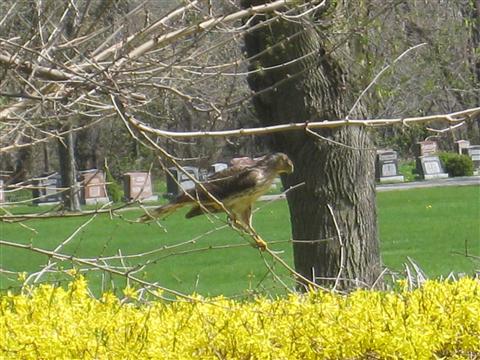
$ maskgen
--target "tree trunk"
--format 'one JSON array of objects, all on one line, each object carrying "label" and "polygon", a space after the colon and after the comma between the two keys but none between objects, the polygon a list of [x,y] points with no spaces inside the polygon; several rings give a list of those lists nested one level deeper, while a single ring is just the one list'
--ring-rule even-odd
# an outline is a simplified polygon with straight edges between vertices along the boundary
[{"label": "tree trunk", "polygon": [[[365,130],[361,128],[351,126],[335,130],[324,130],[314,133],[292,132],[275,134],[271,138],[272,150],[286,152],[294,162],[295,170],[293,174],[282,178],[285,188],[304,182],[305,185],[287,194],[291,217],[295,269],[303,276],[323,285],[337,284],[337,288],[349,289],[359,285],[372,286],[382,272],[377,235],[374,178],[374,153],[373,146]],[[340,119],[347,111],[344,101],[345,93],[344,77],[340,67],[333,57],[325,53],[324,41],[311,22],[299,19],[290,22],[280,19],[248,33],[245,37],[247,55],[253,58],[250,68],[253,72],[249,77],[249,85],[255,93],[253,100],[260,121],[266,126],[283,123]],[[267,18],[257,16],[250,24],[254,26]],[[246,7],[256,5],[249,0],[242,4]]]},{"label": "tree trunk", "polygon": [[472,54],[477,54],[472,56],[473,60],[474,73],[475,73],[477,81],[480,82],[480,56],[478,55],[478,50],[480,46],[480,0],[473,0],[471,6],[472,6],[470,19],[472,24]]},{"label": "tree trunk", "polygon": [[[60,173],[62,180],[62,188],[68,188],[68,190],[63,192],[63,201],[65,210],[75,212],[81,211],[80,202],[80,190],[77,184],[77,176],[75,156],[75,148],[74,135],[72,131],[71,131],[73,127],[71,123],[67,129],[71,130],[58,141],[59,149]],[[75,14],[71,9],[66,15],[62,27],[64,27],[64,32],[67,38],[72,38],[75,31]]]},{"label": "tree trunk", "polygon": [[11,183],[15,183],[25,181],[29,179],[32,175],[33,161],[32,147],[26,147],[19,150],[18,155],[16,162],[14,173],[11,180]]},{"label": "tree trunk", "polygon": [[97,156],[97,149],[99,145],[99,137],[98,130],[90,128],[87,128],[83,130],[76,133],[75,150],[75,157],[78,169],[82,170],[86,170],[94,168],[99,168]]},{"label": "tree trunk", "polygon": [[42,144],[42,148],[44,161],[44,173],[47,174],[50,172],[50,161],[48,144],[46,142]]},{"label": "tree trunk", "polygon": [[62,180],[62,187],[69,189],[63,193],[64,208],[69,211],[81,211],[79,196],[79,189],[77,183],[77,175],[75,163],[73,133],[71,131],[63,137],[63,141],[59,141],[58,144],[60,167],[60,173]]},{"label": "tree trunk", "polygon": [[[472,46],[471,50],[472,58],[472,70],[477,81],[477,83],[480,83],[480,57],[479,53],[480,47],[480,0],[473,0],[471,3],[471,8],[469,12],[469,17],[467,14],[465,21],[472,24],[471,35],[471,42]],[[480,143],[480,117],[478,117],[467,123],[468,132],[470,136],[470,140],[475,144]],[[473,103],[477,103],[480,101],[480,97],[477,92],[477,101],[474,100]]]}]

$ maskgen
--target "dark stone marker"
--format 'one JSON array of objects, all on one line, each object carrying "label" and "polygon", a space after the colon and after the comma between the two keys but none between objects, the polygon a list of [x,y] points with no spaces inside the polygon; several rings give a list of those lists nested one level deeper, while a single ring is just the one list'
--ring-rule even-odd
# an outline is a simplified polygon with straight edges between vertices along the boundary
[{"label": "dark stone marker", "polygon": [[[195,187],[195,183],[182,171],[175,167],[173,167],[168,169],[166,176],[167,184],[167,196],[173,197],[179,194],[184,191]],[[199,170],[197,167],[189,166],[184,166],[183,169],[194,178],[199,181]]]},{"label": "dark stone marker", "polygon": [[384,182],[404,182],[404,177],[398,174],[398,155],[396,151],[390,150],[377,150],[376,161],[376,172],[375,176],[377,181]]},{"label": "dark stone marker", "polygon": [[439,178],[447,178],[448,174],[444,170],[438,155],[436,155],[438,148],[436,141],[421,141],[416,144],[415,152],[416,158],[416,169],[421,178],[426,179],[424,180]]},{"label": "dark stone marker", "polygon": [[424,179],[447,178],[448,174],[444,172],[442,164],[438,156],[436,155],[424,155],[426,156],[421,156],[417,158],[417,170],[420,176]]},{"label": "dark stone marker", "polygon": [[53,173],[49,174],[43,174],[39,177],[33,180],[33,184],[34,188],[32,192],[33,198],[33,204],[40,205],[46,205],[54,203],[60,203],[62,200],[61,188],[62,184],[61,177],[58,173]]},{"label": "dark stone marker", "polygon": [[469,156],[472,160],[474,165],[474,171],[477,175],[480,171],[480,145],[471,145],[468,147],[463,149],[463,154],[465,154]]}]

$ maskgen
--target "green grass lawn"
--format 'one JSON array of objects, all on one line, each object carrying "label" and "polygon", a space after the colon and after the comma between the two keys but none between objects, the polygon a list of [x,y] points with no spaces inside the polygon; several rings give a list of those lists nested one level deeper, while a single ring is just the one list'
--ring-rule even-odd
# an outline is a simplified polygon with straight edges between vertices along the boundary
[{"label": "green grass lawn", "polygon": [[[224,224],[225,216],[221,215],[216,219],[201,217],[185,220],[183,211],[161,222],[162,227],[155,224],[132,224],[119,217],[99,216],[79,232],[65,247],[61,252],[81,257],[91,257],[110,256],[118,254],[131,255],[155,251],[138,258],[127,258],[124,263],[128,265],[144,265],[136,276],[185,293],[199,292],[204,295],[233,295],[258,292],[277,293],[282,292],[283,286],[270,272],[264,261],[274,267],[274,271],[288,286],[292,286],[286,270],[248,245],[248,240]],[[472,187],[451,187],[383,192],[378,194],[378,213],[382,254],[384,263],[391,269],[401,271],[408,257],[413,258],[429,276],[434,277],[454,272],[472,273],[480,264],[453,252],[464,252],[466,240],[473,254],[480,255],[480,187]],[[88,221],[89,217],[28,221],[27,227],[16,224],[0,224],[0,239],[26,244],[51,250],[67,238],[82,224]],[[254,217],[254,224],[258,232],[271,244],[272,249],[282,251],[281,257],[292,264],[288,210],[285,200],[258,204],[259,208]],[[37,271],[49,260],[46,256],[19,249],[0,247],[0,269],[14,271]],[[124,286],[125,281],[92,271],[87,274],[95,292],[111,288],[113,279],[118,289]],[[0,274],[0,288],[5,289],[17,285],[9,276]],[[121,213],[123,218],[134,219],[141,213],[136,210]],[[118,260],[111,260],[109,265],[122,266]],[[67,270],[71,265],[66,261],[63,265]],[[26,208],[13,209],[22,213]]]},{"label": "green grass lawn", "polygon": [[458,273],[471,273],[476,269],[480,269],[480,261],[475,262],[470,259],[455,253],[464,253],[466,244],[471,254],[480,256],[480,187],[476,186],[430,188],[385,192],[377,195],[377,202],[382,256],[386,265],[393,269],[401,269],[407,257],[413,258],[429,276],[447,275],[451,271]]}]

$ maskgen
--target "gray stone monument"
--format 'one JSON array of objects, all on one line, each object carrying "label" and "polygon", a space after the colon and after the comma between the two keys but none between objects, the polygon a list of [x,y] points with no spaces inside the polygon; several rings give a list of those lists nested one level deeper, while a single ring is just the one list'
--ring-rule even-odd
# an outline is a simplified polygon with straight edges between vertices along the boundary
[{"label": "gray stone monument", "polygon": [[444,170],[441,161],[437,155],[424,155],[426,156],[421,156],[417,158],[417,169],[418,173],[422,178],[426,180],[440,178],[448,178],[448,174]]},{"label": "gray stone monument", "polygon": [[211,165],[210,165],[209,169],[208,174],[211,175],[218,172],[222,171],[228,168],[228,164],[224,163],[215,163]]},{"label": "gray stone monument", "polygon": [[448,174],[444,170],[441,162],[437,154],[438,148],[436,141],[423,141],[417,143],[415,148],[416,160],[416,170],[420,177],[426,180],[438,178],[448,178]]},{"label": "gray stone monument", "polygon": [[477,175],[480,173],[480,145],[471,145],[463,149],[463,154],[467,155],[472,159],[474,167],[474,174]]},{"label": "gray stone monument", "polygon": [[376,180],[380,182],[404,182],[404,176],[398,174],[398,152],[391,150],[377,150],[376,159],[376,167],[375,172]]},{"label": "gray stone monument", "polygon": [[158,196],[153,194],[152,183],[150,173],[146,172],[128,172],[124,174],[124,189],[125,197],[127,201],[137,200],[148,201],[154,201],[158,200]]},{"label": "gray stone monument", "polygon": [[207,169],[201,168],[199,170],[199,181],[203,182],[207,180],[210,175]]},{"label": "gray stone monument", "polygon": [[455,142],[455,149],[458,154],[462,154],[464,153],[464,149],[466,149],[470,146],[470,142],[467,140],[459,140]]},{"label": "gray stone monument", "polygon": [[57,173],[52,173],[50,174],[43,174],[39,177],[33,180],[33,188],[32,192],[33,198],[32,202],[36,205],[48,205],[62,202],[62,194],[60,189],[62,185],[61,176]]},{"label": "gray stone monument", "polygon": [[[172,197],[176,196],[182,192],[195,187],[195,182],[190,179],[183,171],[175,167],[172,167],[168,169],[166,176],[167,184],[167,196]],[[194,178],[197,180],[199,180],[200,173],[198,167],[188,166],[184,166],[183,169]]]}]

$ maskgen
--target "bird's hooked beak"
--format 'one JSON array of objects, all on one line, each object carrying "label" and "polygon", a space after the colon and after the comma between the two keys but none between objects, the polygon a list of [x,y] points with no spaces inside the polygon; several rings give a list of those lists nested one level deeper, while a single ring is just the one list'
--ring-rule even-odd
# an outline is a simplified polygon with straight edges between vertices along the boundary
[{"label": "bird's hooked beak", "polygon": [[289,158],[285,156],[286,157],[284,160],[282,171],[279,173],[290,174],[294,172],[294,167],[293,163]]},{"label": "bird's hooked beak", "polygon": [[294,167],[293,163],[287,155],[283,153],[275,153],[265,158],[265,162],[271,167],[272,167],[277,174],[290,174],[294,171]]},{"label": "bird's hooked beak", "polygon": [[294,172],[294,167],[293,163],[289,158],[287,162],[286,166],[287,164],[285,171],[286,174],[290,174]]}]

